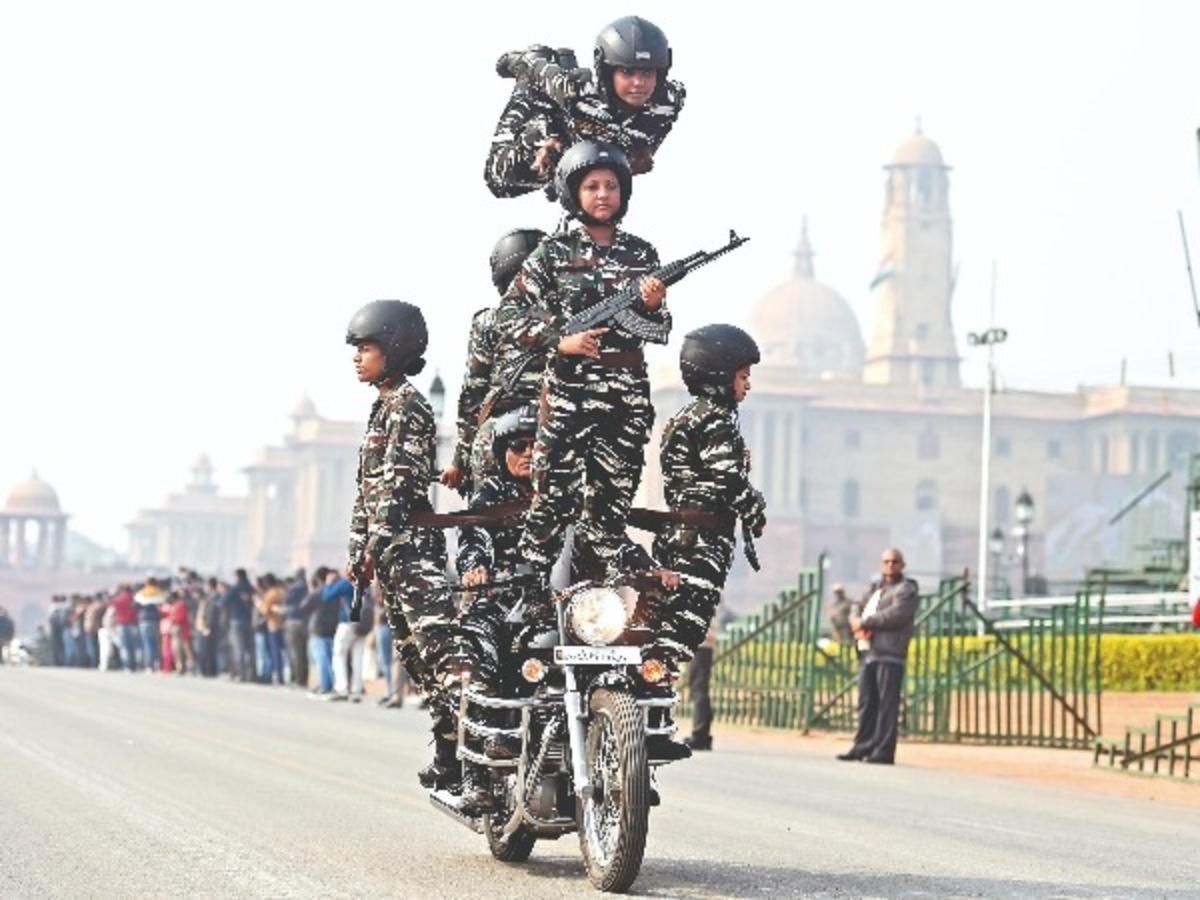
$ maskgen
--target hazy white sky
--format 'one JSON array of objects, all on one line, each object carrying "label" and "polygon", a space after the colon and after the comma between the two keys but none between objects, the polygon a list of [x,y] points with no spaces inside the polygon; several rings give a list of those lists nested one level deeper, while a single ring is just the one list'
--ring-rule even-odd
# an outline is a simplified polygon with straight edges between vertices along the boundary
[{"label": "hazy white sky", "polygon": [[[76,529],[120,547],[133,512],[181,486],[198,451],[211,453],[224,490],[242,491],[241,469],[260,445],[278,440],[297,399],[307,391],[327,416],[364,419],[371,397],[354,379],[343,335],[351,312],[372,298],[399,297],[421,304],[431,324],[431,361],[456,389],[470,313],[495,301],[485,259],[497,235],[513,226],[553,227],[558,212],[539,196],[499,202],[480,178],[491,131],[511,85],[493,74],[497,53],[536,41],[576,47],[584,60],[601,25],[635,10],[666,29],[689,101],[652,174],[638,179],[628,224],[669,258],[719,242],[731,225],[754,239],[746,248],[671,291],[677,335],[708,320],[741,320],[755,300],[788,274],[802,214],[809,216],[818,276],[844,294],[868,327],[885,163],[918,115],[952,167],[951,200],[961,272],[954,312],[959,334],[986,324],[989,260],[999,258],[999,317],[1011,335],[999,361],[1007,384],[1060,389],[1116,379],[1123,354],[1133,381],[1165,381],[1167,348],[1175,350],[1180,383],[1200,388],[1200,334],[1190,307],[1175,210],[1184,209],[1200,264],[1200,196],[1195,129],[1200,123],[1200,3],[825,3],[455,4],[252,2],[39,3],[0,5],[0,305],[0,388],[4,397],[0,492],[35,467],[57,487]],[[978,364],[969,359],[963,373],[977,383]]]}]

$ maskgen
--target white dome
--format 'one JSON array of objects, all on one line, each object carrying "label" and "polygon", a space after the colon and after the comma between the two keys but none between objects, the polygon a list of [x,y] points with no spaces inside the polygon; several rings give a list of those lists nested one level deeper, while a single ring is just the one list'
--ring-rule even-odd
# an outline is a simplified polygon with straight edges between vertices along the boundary
[{"label": "white dome", "polygon": [[61,508],[57,493],[51,485],[38,477],[35,471],[29,478],[13,487],[8,496],[4,510],[7,513],[16,513],[48,515],[61,515]]},{"label": "white dome", "polygon": [[749,330],[760,346],[763,364],[798,368],[798,377],[805,380],[859,380],[865,356],[865,346],[858,322],[848,302],[834,290],[816,279],[813,273],[812,254],[806,227],[796,254],[797,262],[795,275],[771,290],[755,305],[749,317]]},{"label": "white dome", "polygon": [[945,167],[944,159],[937,144],[918,131],[903,141],[894,152],[890,166],[928,166]]}]

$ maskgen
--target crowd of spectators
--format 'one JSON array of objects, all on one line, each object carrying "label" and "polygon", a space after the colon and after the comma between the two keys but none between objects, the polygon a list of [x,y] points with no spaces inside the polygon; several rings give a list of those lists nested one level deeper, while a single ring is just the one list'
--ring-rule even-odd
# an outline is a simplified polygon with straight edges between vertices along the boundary
[{"label": "crowd of spectators", "polygon": [[284,579],[268,572],[252,580],[243,568],[227,581],[183,569],[173,578],[147,577],[143,583],[118,585],[115,589],[90,595],[54,596],[48,620],[25,650],[34,664],[225,678],[240,682],[292,686],[309,690],[313,698],[358,702],[363,696],[367,644],[375,648],[375,673],[386,680],[383,705],[402,706],[405,688],[401,666],[393,665],[391,633],[384,618],[376,616],[376,597],[367,595],[359,622],[349,621],[354,587],[340,572],[320,566],[310,577],[302,568]]}]

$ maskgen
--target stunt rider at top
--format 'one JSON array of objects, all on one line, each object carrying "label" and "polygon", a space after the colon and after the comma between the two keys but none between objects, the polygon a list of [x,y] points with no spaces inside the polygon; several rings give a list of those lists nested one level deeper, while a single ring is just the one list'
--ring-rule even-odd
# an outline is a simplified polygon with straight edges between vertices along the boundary
[{"label": "stunt rider at top", "polygon": [[599,33],[594,50],[594,72],[574,67],[574,53],[541,45],[502,55],[496,65],[500,75],[517,79],[511,96],[497,124],[483,177],[496,197],[514,197],[542,188],[554,199],[553,175],[561,155],[578,140],[594,140],[620,147],[628,159],[633,175],[651,172],[655,153],[673,127],[685,102],[684,85],[667,77],[672,64],[672,51],[664,33],[656,25],[636,16],[617,19]]}]

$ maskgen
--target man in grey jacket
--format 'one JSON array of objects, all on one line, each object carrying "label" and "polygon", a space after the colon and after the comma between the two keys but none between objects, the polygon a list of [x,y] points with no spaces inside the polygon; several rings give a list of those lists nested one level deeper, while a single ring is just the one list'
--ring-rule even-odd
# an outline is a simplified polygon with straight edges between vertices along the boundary
[{"label": "man in grey jacket", "polygon": [[915,581],[904,576],[905,559],[898,549],[892,548],[884,552],[881,563],[882,577],[870,587],[862,602],[851,612],[850,623],[861,646],[868,643],[859,676],[858,727],[853,746],[837,758],[845,761],[858,760],[879,764],[893,764],[898,733],[898,716],[908,647],[914,631],[914,622],[919,604],[918,586]]}]

